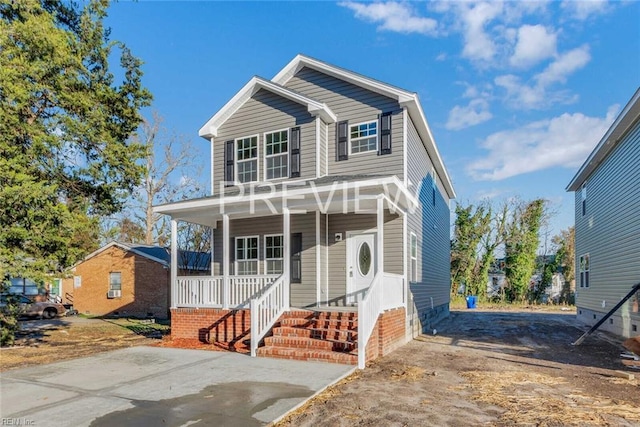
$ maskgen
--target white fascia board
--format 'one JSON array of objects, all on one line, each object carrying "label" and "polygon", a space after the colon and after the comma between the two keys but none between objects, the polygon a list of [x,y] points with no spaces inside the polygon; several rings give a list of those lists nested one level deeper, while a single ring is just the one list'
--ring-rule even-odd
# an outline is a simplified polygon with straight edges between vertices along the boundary
[{"label": "white fascia board", "polygon": [[407,107],[410,115],[423,142],[423,144],[434,164],[434,167],[437,172],[446,191],[450,199],[456,199],[456,194],[451,181],[432,134],[423,111],[417,95],[416,94],[412,100],[401,105]]},{"label": "white fascia board", "polygon": [[219,128],[260,89],[264,89],[289,100],[306,106],[309,113],[314,116],[319,116],[328,122],[336,122],[336,117],[326,104],[314,100],[278,85],[270,81],[257,76],[254,76],[251,80],[204,125],[199,131],[199,136],[209,139],[216,136]]},{"label": "white fascia board", "polygon": [[199,136],[208,139],[217,136],[217,131],[221,123],[223,123],[245,103],[251,95],[251,88],[256,84],[257,78],[255,75],[249,82],[245,84],[241,90],[230,100],[213,116],[203,125],[199,131]]},{"label": "white fascia board", "polygon": [[388,177],[362,180],[345,183],[336,181],[335,183],[316,187],[307,187],[296,189],[295,185],[289,186],[286,191],[280,190],[273,192],[249,195],[245,194],[218,198],[209,198],[187,201],[177,202],[154,207],[153,212],[173,216],[185,212],[201,209],[216,207],[222,205],[226,208],[234,204],[251,203],[274,199],[281,199],[285,197],[293,199],[297,196],[302,196],[310,194],[315,191],[320,194],[325,193],[331,193],[331,191],[347,191],[355,189],[356,187],[360,189],[371,188],[378,186],[390,186],[399,189],[404,197],[405,204],[409,206],[412,204],[417,204],[418,200],[408,191],[400,180],[395,176]]},{"label": "white fascia board", "polygon": [[334,66],[304,55],[299,54],[271,80],[280,85],[284,85],[301,69],[305,66],[380,94],[397,100],[401,107],[407,107],[412,116],[417,119],[415,123],[424,145],[433,161],[435,168],[450,199],[456,198],[455,190],[435,143],[419,101],[417,94],[409,92],[347,70]]},{"label": "white fascia board", "polygon": [[136,250],[130,246],[116,241],[113,241],[98,249],[84,257],[80,262],[74,264],[74,268],[81,263],[86,261],[90,259],[112,247],[117,247],[125,251],[134,253],[138,255],[159,263],[166,265],[167,264],[165,261],[140,251]]},{"label": "white fascia board", "polygon": [[587,179],[624,137],[628,131],[640,118],[640,88],[638,88],[630,100],[593,150],[564,190],[569,191],[577,191]]},{"label": "white fascia board", "polygon": [[405,102],[415,95],[412,93],[378,81],[348,70],[340,68],[301,54],[299,54],[272,79],[272,81],[281,85],[285,84],[301,69],[306,66],[326,74],[367,89],[385,96],[396,99],[399,102]]}]

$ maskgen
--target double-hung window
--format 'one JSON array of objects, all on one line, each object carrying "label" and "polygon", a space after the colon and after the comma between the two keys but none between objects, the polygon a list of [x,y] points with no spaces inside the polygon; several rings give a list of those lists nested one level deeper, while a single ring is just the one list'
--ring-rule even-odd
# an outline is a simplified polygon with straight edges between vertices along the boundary
[{"label": "double-hung window", "polygon": [[259,238],[256,236],[252,236],[248,237],[236,237],[236,274],[243,275],[258,274],[258,242]]},{"label": "double-hung window", "polygon": [[109,291],[121,291],[121,273],[119,272],[111,272],[109,276]]},{"label": "double-hung window", "polygon": [[265,235],[265,274],[281,274],[283,271],[283,258],[284,254],[283,245],[283,235]]},{"label": "double-hung window", "polygon": [[237,181],[241,183],[253,182],[258,180],[258,136],[252,136],[250,137],[241,138],[236,140],[237,168]]},{"label": "double-hung window", "polygon": [[289,149],[289,130],[283,130],[265,134],[264,138],[265,172],[265,179],[268,180],[288,177]]},{"label": "double-hung window", "polygon": [[411,232],[410,235],[410,251],[411,267],[410,276],[411,274],[410,281],[415,283],[418,279],[417,268],[418,270],[417,255],[417,237],[415,233]]},{"label": "double-hung window", "polygon": [[580,256],[580,287],[589,287],[590,260],[589,253],[584,255]]},{"label": "double-hung window", "polygon": [[350,134],[350,150],[351,154],[355,154],[373,151],[377,151],[378,121],[372,121],[370,122],[362,123],[349,126]]}]

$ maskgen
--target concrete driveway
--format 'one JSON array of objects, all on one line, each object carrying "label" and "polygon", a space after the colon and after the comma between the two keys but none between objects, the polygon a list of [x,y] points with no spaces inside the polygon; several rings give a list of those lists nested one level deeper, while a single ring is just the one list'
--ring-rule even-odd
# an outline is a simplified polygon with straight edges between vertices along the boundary
[{"label": "concrete driveway", "polygon": [[241,426],[261,426],[280,418],[315,394],[353,371],[353,366],[250,357],[232,353],[150,347],[133,347],[84,358],[4,372],[0,386],[0,415],[4,426],[8,422],[14,425],[97,426],[186,426],[190,425]]}]

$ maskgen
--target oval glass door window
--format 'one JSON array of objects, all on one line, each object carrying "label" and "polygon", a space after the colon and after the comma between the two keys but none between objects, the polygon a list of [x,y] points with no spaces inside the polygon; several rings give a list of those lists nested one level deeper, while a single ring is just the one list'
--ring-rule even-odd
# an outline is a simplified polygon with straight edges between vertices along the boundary
[{"label": "oval glass door window", "polygon": [[366,276],[369,272],[371,268],[371,264],[372,260],[370,247],[367,242],[363,242],[360,246],[358,254],[358,263],[360,272],[362,276]]}]

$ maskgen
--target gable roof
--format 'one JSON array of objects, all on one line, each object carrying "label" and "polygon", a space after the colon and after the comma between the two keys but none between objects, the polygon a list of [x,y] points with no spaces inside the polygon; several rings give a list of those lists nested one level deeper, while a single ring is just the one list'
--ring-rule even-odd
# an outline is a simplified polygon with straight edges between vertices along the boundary
[{"label": "gable roof", "polygon": [[401,106],[406,108],[416,127],[424,146],[428,153],[440,178],[441,182],[450,198],[456,198],[455,191],[439,152],[435,144],[433,136],[425,117],[417,93],[408,91],[333,65],[315,59],[299,53],[295,58],[280,71],[271,81],[283,86],[300,70],[305,67],[312,69],[396,100]]},{"label": "gable roof", "polygon": [[[114,247],[120,248],[122,250],[133,253],[158,263],[166,267],[170,267],[170,252],[168,248],[153,245],[135,244],[129,244],[121,242],[112,241],[86,256],[80,263],[88,260],[98,255],[108,249]],[[180,251],[178,259],[180,269],[197,270],[208,270],[210,266],[210,253],[190,251]]]},{"label": "gable roof", "polygon": [[628,132],[640,119],[640,88],[638,88],[635,93],[611,126],[575,175],[566,188],[566,191],[577,191],[582,185],[623,139]]},{"label": "gable roof", "polygon": [[306,106],[309,113],[314,116],[319,116],[327,123],[332,123],[336,121],[336,117],[326,104],[319,102],[292,90],[258,76],[254,76],[246,85],[211,118],[203,125],[199,131],[199,136],[206,138],[216,137],[218,129],[243,105],[257,92],[261,89],[263,89],[302,105]]}]

